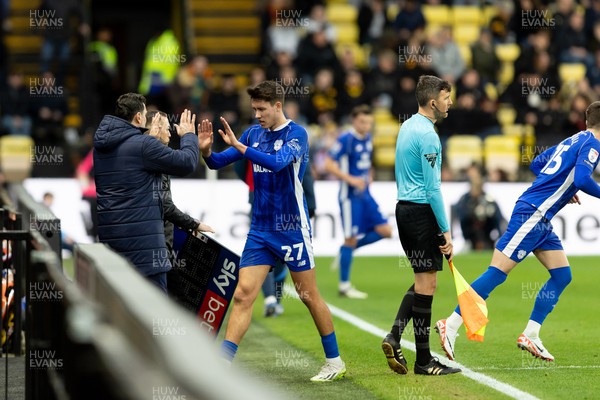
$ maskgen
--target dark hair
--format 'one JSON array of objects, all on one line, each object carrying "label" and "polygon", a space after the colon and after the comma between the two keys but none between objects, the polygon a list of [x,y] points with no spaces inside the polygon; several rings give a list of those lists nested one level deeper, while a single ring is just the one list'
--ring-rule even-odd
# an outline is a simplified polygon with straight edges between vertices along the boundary
[{"label": "dark hair", "polygon": [[451,91],[451,87],[450,83],[435,76],[427,75],[421,75],[416,87],[416,98],[419,106],[422,107],[426,105],[429,100],[436,99],[439,95],[442,90]]},{"label": "dark hair", "polygon": [[146,101],[145,97],[143,95],[135,93],[127,93],[120,96],[117,101],[115,111],[115,116],[116,116],[130,122],[132,121],[135,115],[139,112],[143,112]]},{"label": "dark hair", "polygon": [[146,126],[147,128],[150,127],[152,120],[157,113],[163,117],[167,118],[167,114],[165,112],[156,110],[150,110],[152,111],[148,111],[146,117]]},{"label": "dark hair", "polygon": [[247,88],[246,90],[252,100],[260,100],[268,102],[273,105],[277,102],[279,102],[283,105],[285,97],[284,88],[278,83],[274,81],[268,80],[270,81],[264,81],[256,85],[257,86]]},{"label": "dark hair", "polygon": [[365,104],[363,104],[354,107],[351,112],[351,117],[354,118],[361,114],[367,115],[371,115],[372,114],[371,107]]},{"label": "dark hair", "polygon": [[588,106],[585,113],[586,117],[586,128],[600,129],[600,101],[595,101]]}]

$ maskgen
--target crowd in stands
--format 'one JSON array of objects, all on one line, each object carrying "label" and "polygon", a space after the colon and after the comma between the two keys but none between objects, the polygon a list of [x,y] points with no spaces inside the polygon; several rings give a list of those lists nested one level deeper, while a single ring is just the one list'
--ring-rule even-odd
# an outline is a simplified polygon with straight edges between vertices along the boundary
[{"label": "crowd in stands", "polygon": [[[175,66],[168,71],[155,63],[144,63],[139,88],[151,105],[175,116],[187,107],[201,118],[213,119],[216,130],[220,128],[219,116],[224,115],[235,131],[240,133],[253,119],[245,88],[264,79],[276,79],[285,89],[287,115],[308,127],[315,161],[315,176],[319,179],[328,178],[319,161],[337,135],[348,127],[349,111],[358,104],[369,104],[376,109],[386,109],[400,123],[418,110],[414,92],[419,75],[434,74],[448,80],[453,86],[454,105],[445,121],[438,126],[443,143],[454,134],[469,134],[484,137],[503,132],[497,113],[502,104],[510,104],[517,113],[514,123],[532,126],[538,145],[549,145],[585,127],[584,112],[587,104],[600,98],[600,0],[499,0],[489,3],[482,0],[347,0],[356,10],[355,24],[358,30],[356,46],[339,46],[339,29],[328,18],[326,0],[264,0],[259,7],[262,31],[261,62],[248,76],[216,75],[207,56],[186,57],[180,54],[165,54]],[[48,137],[58,141],[68,111],[67,95],[34,97],[19,71],[7,72],[6,66],[0,66],[2,86],[0,100],[1,134],[31,135],[37,140]],[[95,104],[98,116],[109,112],[116,93],[117,54],[111,44],[111,32],[101,28],[92,31],[81,24],[70,29],[71,35],[88,35],[93,39],[90,48],[95,72]],[[424,8],[439,6],[456,7],[470,5],[493,10],[464,52],[464,42],[457,43],[455,24],[429,25]],[[508,44],[518,45],[518,56],[512,63],[513,73],[509,82],[504,77],[497,47]],[[48,46],[61,47],[63,37],[46,39],[41,56],[40,86],[52,81],[48,66]],[[559,71],[564,63],[578,63],[585,66],[584,79],[567,83]],[[177,40],[167,27],[150,40],[154,48],[174,48],[165,45]],[[78,13],[77,2],[43,0],[64,13]],[[58,68],[57,79],[62,79],[65,70]],[[94,127],[82,127],[81,135]]]}]

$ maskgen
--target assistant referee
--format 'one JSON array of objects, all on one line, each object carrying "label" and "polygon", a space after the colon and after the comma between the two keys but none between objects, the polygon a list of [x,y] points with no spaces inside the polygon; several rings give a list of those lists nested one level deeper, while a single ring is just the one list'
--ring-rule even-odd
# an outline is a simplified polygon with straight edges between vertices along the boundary
[{"label": "assistant referee", "polygon": [[[431,318],[431,308],[436,285],[436,272],[442,270],[443,262],[443,254],[453,257],[453,249],[449,226],[446,216],[441,190],[441,167],[442,163],[441,144],[434,124],[446,118],[452,102],[450,97],[451,85],[446,81],[434,76],[425,75],[420,77],[416,90],[416,96],[419,107],[418,112],[402,124],[397,138],[395,170],[398,193],[396,211],[396,218],[400,240],[404,251],[414,271],[414,283],[407,291],[401,303],[391,331],[383,341],[382,348],[391,369],[400,374],[407,374],[406,361],[399,346],[401,335],[412,317],[414,330],[417,356],[414,368],[415,374],[432,375],[445,375],[460,372],[460,369],[452,368],[441,364],[438,359],[431,356],[429,345]],[[442,231],[446,241],[444,246],[439,246],[439,240],[437,236]]]}]

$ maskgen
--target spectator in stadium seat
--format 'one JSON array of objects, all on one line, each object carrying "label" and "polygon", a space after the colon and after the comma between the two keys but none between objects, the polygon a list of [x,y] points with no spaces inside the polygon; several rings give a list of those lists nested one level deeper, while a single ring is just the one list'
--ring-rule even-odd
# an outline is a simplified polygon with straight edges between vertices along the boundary
[{"label": "spectator in stadium seat", "polygon": [[342,124],[349,122],[349,118],[351,113],[354,108],[362,104],[370,104],[369,92],[364,83],[362,75],[358,70],[351,70],[346,75],[345,81],[339,95],[338,110],[339,119]]},{"label": "spectator in stadium seat", "polygon": [[328,40],[326,32],[323,28],[307,35],[300,43],[298,52],[298,56],[295,61],[298,75],[303,80],[303,84],[309,84],[313,82],[315,72],[323,68],[329,68],[333,70],[335,76],[342,80],[342,70],[338,58],[330,41]]},{"label": "spectator in stadium seat", "polygon": [[[40,15],[51,15],[43,18],[45,22],[41,22],[37,28],[40,29],[43,40],[40,57],[40,73],[51,71],[50,64],[57,52],[58,58],[58,68],[54,70],[59,84],[63,85],[66,76],[71,50],[71,39],[73,35],[71,23],[73,15],[79,20],[78,33],[85,37],[89,35],[90,29],[83,19],[83,12],[80,0],[43,0],[38,8]],[[57,27],[58,21],[62,25]]]},{"label": "spectator in stadium seat", "polygon": [[[585,113],[586,128],[582,131],[578,131],[563,141],[545,151],[533,160],[529,168],[537,177],[532,184],[517,200],[506,230],[497,243],[489,267],[471,285],[472,289],[485,300],[499,286],[506,281],[508,275],[531,252],[549,273],[549,278],[538,292],[533,309],[524,330],[516,341],[519,348],[530,352],[534,357],[551,362],[556,359],[543,345],[540,335],[542,325],[557,304],[561,295],[572,279],[571,268],[560,239],[553,230],[551,219],[568,204],[580,204],[578,193],[581,191],[596,198],[600,198],[600,187],[591,176],[598,165],[600,149],[600,102],[596,101],[587,107]],[[443,350],[451,361],[455,359],[455,340],[459,329],[463,324],[463,317],[458,305],[448,318],[437,321],[436,329],[440,335]]]},{"label": "spectator in stadium seat", "polygon": [[593,57],[587,50],[588,40],[584,28],[584,15],[578,11],[572,13],[568,20],[568,24],[562,28],[561,34],[557,37],[556,41],[559,52],[558,56],[561,63],[583,63],[589,69],[593,64]]},{"label": "spectator in stadium seat", "polygon": [[434,72],[443,79],[451,83],[456,82],[464,72],[466,65],[464,60],[457,45],[452,38],[452,32],[450,26],[445,26],[433,33],[429,40],[427,48],[427,53],[431,55],[431,66]]},{"label": "spectator in stadium seat", "polygon": [[585,112],[588,106],[592,102],[588,94],[581,92],[576,93],[571,102],[570,108],[567,114],[567,120],[563,129],[570,131],[578,131],[585,130],[586,125]]},{"label": "spectator in stadium seat", "polygon": [[469,191],[462,196],[459,200],[452,208],[458,219],[460,224],[463,237],[471,250],[486,250],[493,249],[495,241],[503,232],[504,219],[496,201],[483,190],[484,181],[479,165],[473,165],[468,169],[467,174],[470,185]]},{"label": "spectator in stadium seat", "polygon": [[250,324],[253,306],[263,281],[277,259],[286,262],[300,298],[310,312],[320,336],[326,359],[325,366],[310,380],[321,382],[336,380],[345,377],[346,367],[340,356],[331,314],[318,289],[315,276],[310,223],[307,203],[300,181],[304,177],[308,162],[309,149],[307,132],[304,128],[287,119],[283,113],[284,92],[282,87],[274,81],[266,81],[247,90],[259,123],[248,128],[238,140],[225,119],[221,119],[225,129],[218,132],[231,147],[220,153],[211,152],[213,131],[212,124],[207,120],[203,120],[199,129],[199,140],[202,156],[209,168],[218,169],[245,158],[253,162],[254,200],[251,226],[239,266],[239,278],[223,343],[221,347],[225,360],[232,361]]},{"label": "spectator in stadium seat", "polygon": [[317,72],[314,80],[314,84],[311,89],[305,112],[310,124],[318,124],[321,119],[325,118],[337,121],[338,105],[339,96],[337,90],[334,86],[334,81],[333,70],[324,67]]},{"label": "spectator in stadium seat", "polygon": [[600,96],[600,48],[594,52],[594,63],[591,68],[586,71],[586,77],[590,86],[594,91],[599,98]]},{"label": "spectator in stadium seat", "polygon": [[327,18],[327,15],[325,11],[325,5],[321,3],[315,3],[310,9],[308,21],[306,29],[307,33],[311,33],[319,31],[323,31],[325,34],[328,42],[335,43],[337,38],[337,35],[335,27]]},{"label": "spectator in stadium seat", "polygon": [[393,27],[396,31],[400,40],[407,40],[412,36],[416,34],[418,35],[424,30],[426,22],[418,0],[404,0],[404,3],[395,19],[393,23]]},{"label": "spectator in stadium seat", "polygon": [[288,17],[279,16],[275,18],[267,29],[266,34],[266,49],[269,54],[275,54],[279,52],[288,52],[293,59],[297,56],[297,51],[301,36],[300,35],[300,27],[297,26],[298,24],[294,17],[290,13]]},{"label": "spectator in stadium seat", "polygon": [[208,101],[212,87],[212,82],[213,72],[209,64],[208,59],[204,56],[195,56],[180,68],[169,91],[171,105],[174,112],[179,114],[185,109],[189,109],[194,113],[198,113],[208,108]]},{"label": "spectator in stadium seat", "polygon": [[66,89],[54,76],[51,71],[43,72],[41,79],[35,81],[35,96],[33,100],[34,113],[33,124],[34,129],[33,134],[35,139],[38,140],[55,144],[64,142],[63,121],[69,110],[67,101],[68,93]]},{"label": "spectator in stadium seat", "polygon": [[[254,122],[254,117],[251,106],[251,102],[245,92],[246,87],[241,87],[238,91],[239,104],[238,108],[240,112],[240,120],[242,125],[250,124]],[[265,68],[261,66],[253,68],[250,72],[248,78],[249,86],[254,86],[263,81],[267,79],[266,75]]]},{"label": "spectator in stadium seat", "polygon": [[[169,174],[163,173],[161,176],[161,185],[159,189],[159,197],[162,203],[164,226],[164,233],[169,259],[173,267],[167,274],[167,284],[169,296],[177,301],[182,292],[180,284],[179,272],[175,265],[177,255],[173,252],[174,230],[175,226],[185,231],[208,232],[215,232],[211,227],[195,219],[178,209],[173,202],[171,192],[171,180]],[[146,129],[145,133],[159,140],[163,145],[168,146],[170,137],[170,126],[167,115],[163,112],[159,111],[148,111],[146,119]],[[159,114],[159,123],[153,125],[152,122],[157,114]]]},{"label": "spectator in stadium seat", "polygon": [[369,91],[368,95],[371,100],[374,107],[383,107],[390,108],[394,99],[398,94],[398,82],[400,76],[398,66],[398,55],[393,51],[386,49],[377,55],[377,66],[368,74],[367,81],[367,86]]},{"label": "spectator in stadium seat", "polygon": [[0,91],[0,112],[2,116],[2,123],[3,133],[11,135],[20,135],[31,136],[32,120],[30,115],[32,111],[31,98],[30,93],[24,82],[23,72],[17,71],[12,71],[8,77],[8,83],[6,90]]},{"label": "spectator in stadium seat", "polygon": [[492,36],[489,29],[482,29],[479,40],[471,46],[473,69],[478,72],[484,84],[488,82],[495,84],[497,83],[497,76],[500,69],[500,62],[496,54]]},{"label": "spectator in stadium seat", "polygon": [[403,75],[399,81],[399,88],[398,95],[394,97],[392,105],[392,111],[394,115],[398,117],[399,122],[403,122],[413,114],[415,109],[418,109],[418,104],[415,96],[414,95],[417,82],[409,75]]},{"label": "spectator in stadium seat", "polygon": [[[128,93],[119,97],[116,103],[115,115],[106,115],[94,135],[94,172],[96,185],[98,208],[98,232],[99,240],[130,260],[137,270],[160,289],[167,292],[166,272],[171,269],[164,233],[162,204],[160,200],[161,174],[183,176],[194,172],[198,163],[199,150],[197,137],[194,133],[195,116],[185,109],[181,115],[179,125],[175,127],[180,138],[180,150],[174,150],[162,144],[154,138],[143,134],[146,130],[146,100],[141,94]],[[152,121],[152,127],[157,127],[160,121],[158,113]]]},{"label": "spectator in stadium seat", "polygon": [[[222,127],[219,117],[225,117],[235,129],[239,128],[240,121],[239,96],[235,75],[227,74],[221,77],[221,83],[220,87],[212,92],[209,99],[209,107],[214,116],[213,123],[218,129]],[[222,140],[223,139],[217,138],[216,143],[216,148],[223,150],[226,146]]]},{"label": "spectator in stadium seat", "polygon": [[533,72],[534,59],[539,52],[548,52],[554,65],[554,49],[551,40],[551,33],[547,30],[540,30],[529,35],[526,42],[521,45],[521,50],[519,56],[515,61],[514,67],[515,71],[514,76],[516,77],[523,73],[529,73]]},{"label": "spectator in stadium seat", "polygon": [[387,12],[388,10],[385,0],[362,0],[358,13],[357,22],[359,29],[359,44],[371,44],[378,41],[383,34],[385,29],[391,26],[391,22],[388,18]]}]

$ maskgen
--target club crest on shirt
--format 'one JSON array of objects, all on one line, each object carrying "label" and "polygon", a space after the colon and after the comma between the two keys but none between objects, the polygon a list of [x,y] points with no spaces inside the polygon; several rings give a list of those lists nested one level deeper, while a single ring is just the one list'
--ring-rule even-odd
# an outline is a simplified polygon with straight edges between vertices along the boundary
[{"label": "club crest on shirt", "polygon": [[437,153],[431,153],[423,155],[430,164],[432,168],[434,168],[437,160]]},{"label": "club crest on shirt", "polygon": [[593,149],[590,149],[588,156],[589,162],[590,160],[593,164],[594,163],[597,161],[599,153],[598,152],[598,151],[592,148]]},{"label": "club crest on shirt", "polygon": [[517,256],[518,259],[523,259],[525,257],[526,253],[526,251],[522,249],[518,251]]},{"label": "club crest on shirt", "polygon": [[276,151],[280,150],[283,144],[283,141],[280,139],[279,139],[274,142],[274,150]]}]

